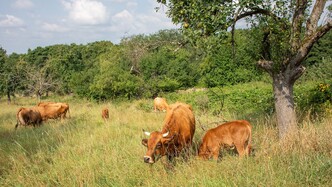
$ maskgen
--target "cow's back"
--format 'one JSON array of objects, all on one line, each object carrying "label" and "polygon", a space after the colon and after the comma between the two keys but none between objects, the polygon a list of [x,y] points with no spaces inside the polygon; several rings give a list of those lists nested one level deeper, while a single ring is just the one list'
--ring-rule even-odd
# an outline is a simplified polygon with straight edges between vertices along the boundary
[{"label": "cow's back", "polygon": [[[52,114],[57,116],[62,115],[60,116],[64,118],[66,117],[66,113],[69,112],[69,104],[65,103],[57,102],[41,102],[36,106],[41,107],[42,107],[46,108],[41,110],[45,112],[41,112],[44,114],[48,113],[48,116]],[[55,108],[57,108],[57,109],[55,112]]]},{"label": "cow's back", "polygon": [[176,135],[178,138],[178,143],[182,145],[187,144],[191,144],[195,131],[195,119],[191,106],[187,104],[177,102],[177,103],[170,105],[165,117],[164,124],[162,131],[162,133],[170,132],[170,136]]},{"label": "cow's back", "polygon": [[50,102],[46,101],[44,102],[40,102],[36,105],[42,107],[47,105],[54,104],[56,103],[54,102]]},{"label": "cow's back", "polygon": [[39,106],[36,107],[37,109],[40,113],[44,121],[45,120],[50,119],[54,119],[59,117],[61,113],[60,111],[62,107],[61,104],[53,104],[49,105]]},{"label": "cow's back", "polygon": [[154,99],[154,106],[155,110],[157,109],[161,111],[163,110],[167,110],[168,106],[169,107],[165,98],[157,97]]},{"label": "cow's back", "polygon": [[221,141],[231,144],[234,139],[238,139],[245,135],[249,134],[249,130],[251,135],[251,126],[249,122],[245,120],[235,120],[237,121],[233,121],[225,123],[214,128],[209,130],[211,134],[221,138]]}]

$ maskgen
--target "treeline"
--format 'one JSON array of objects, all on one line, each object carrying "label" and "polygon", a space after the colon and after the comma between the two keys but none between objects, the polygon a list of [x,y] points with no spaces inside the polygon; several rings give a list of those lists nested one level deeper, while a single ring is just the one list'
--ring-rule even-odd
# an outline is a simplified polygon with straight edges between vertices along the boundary
[{"label": "treeline", "polygon": [[[164,92],[172,92],[179,89],[185,89],[193,87],[214,87],[248,82],[262,79],[267,75],[257,68],[256,63],[263,53],[264,49],[264,41],[258,41],[259,30],[236,30],[236,40],[231,43],[231,37],[222,41],[208,40],[202,45],[193,45],[185,39],[179,30],[163,30],[151,35],[137,35],[122,39],[120,43],[116,45],[108,41],[100,41],[82,45],[72,44],[68,45],[62,44],[44,47],[38,47],[32,50],[30,48],[26,54],[6,54],[6,49],[0,48],[0,94],[7,97],[9,102],[14,95],[30,96],[35,94],[37,97],[46,96],[51,93],[61,95],[74,94],[81,97],[97,100],[103,100],[119,98],[133,98],[152,97]],[[330,32],[315,46],[305,64],[309,67],[316,67],[308,75],[312,80],[319,71],[320,79],[330,75],[330,71],[323,65],[332,60],[332,33]]]}]

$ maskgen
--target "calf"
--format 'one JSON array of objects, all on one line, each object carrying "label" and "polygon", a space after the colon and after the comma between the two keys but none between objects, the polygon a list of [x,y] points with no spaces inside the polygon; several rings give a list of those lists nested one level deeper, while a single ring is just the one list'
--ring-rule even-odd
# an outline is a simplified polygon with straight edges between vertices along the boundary
[{"label": "calf", "polygon": [[102,111],[102,117],[106,123],[106,120],[110,119],[109,118],[109,112],[108,108],[103,108]]},{"label": "calf", "polygon": [[252,128],[249,122],[245,120],[236,120],[238,121],[233,121],[222,124],[217,127],[211,129],[207,131],[203,138],[202,143],[199,149],[199,157],[206,159],[210,159],[212,156],[216,161],[218,158],[220,149],[228,146],[233,147],[234,145],[240,157],[247,155],[249,155],[251,144]]}]

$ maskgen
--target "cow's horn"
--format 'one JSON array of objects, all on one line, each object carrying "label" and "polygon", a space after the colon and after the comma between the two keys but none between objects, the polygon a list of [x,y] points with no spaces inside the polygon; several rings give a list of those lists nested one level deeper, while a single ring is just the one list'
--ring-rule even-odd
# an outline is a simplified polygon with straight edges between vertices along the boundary
[{"label": "cow's horn", "polygon": [[146,131],[143,129],[144,134],[148,136],[150,136],[151,133]]},{"label": "cow's horn", "polygon": [[163,134],[162,136],[164,137],[168,136],[169,132],[168,130],[168,132]]}]

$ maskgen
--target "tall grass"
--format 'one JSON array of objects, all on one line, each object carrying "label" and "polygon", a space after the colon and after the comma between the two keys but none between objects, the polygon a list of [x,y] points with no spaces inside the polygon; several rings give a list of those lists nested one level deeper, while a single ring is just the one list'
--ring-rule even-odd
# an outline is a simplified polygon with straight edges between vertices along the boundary
[{"label": "tall grass", "polygon": [[[21,106],[30,106],[36,103],[30,99],[18,99],[15,104],[9,105],[1,99],[0,106],[0,186],[330,186],[332,179],[332,146],[331,142],[332,128],[332,117],[314,124],[309,121],[302,122],[298,138],[292,143],[279,142],[277,132],[271,118],[259,118],[251,121],[253,126],[253,156],[244,159],[240,159],[230,151],[223,151],[223,157],[219,162],[199,160],[194,154],[188,162],[177,159],[174,167],[170,170],[165,164],[165,157],[153,165],[144,164],[143,159],[146,149],[141,143],[143,137],[142,128],[149,131],[160,130],[165,113],[160,112],[154,113],[152,107],[152,101],[144,100],[118,104],[110,103],[99,104],[78,100],[68,100],[71,111],[71,118],[63,121],[50,120],[38,128],[20,127],[14,131],[16,110]],[[101,110],[106,105],[110,111],[110,120],[105,124],[101,117]],[[195,144],[199,144],[204,132],[197,122],[195,137]],[[202,116],[201,120],[205,123],[218,119],[212,116]],[[142,110],[142,102],[146,109]],[[196,109],[195,113],[201,113]]]}]

